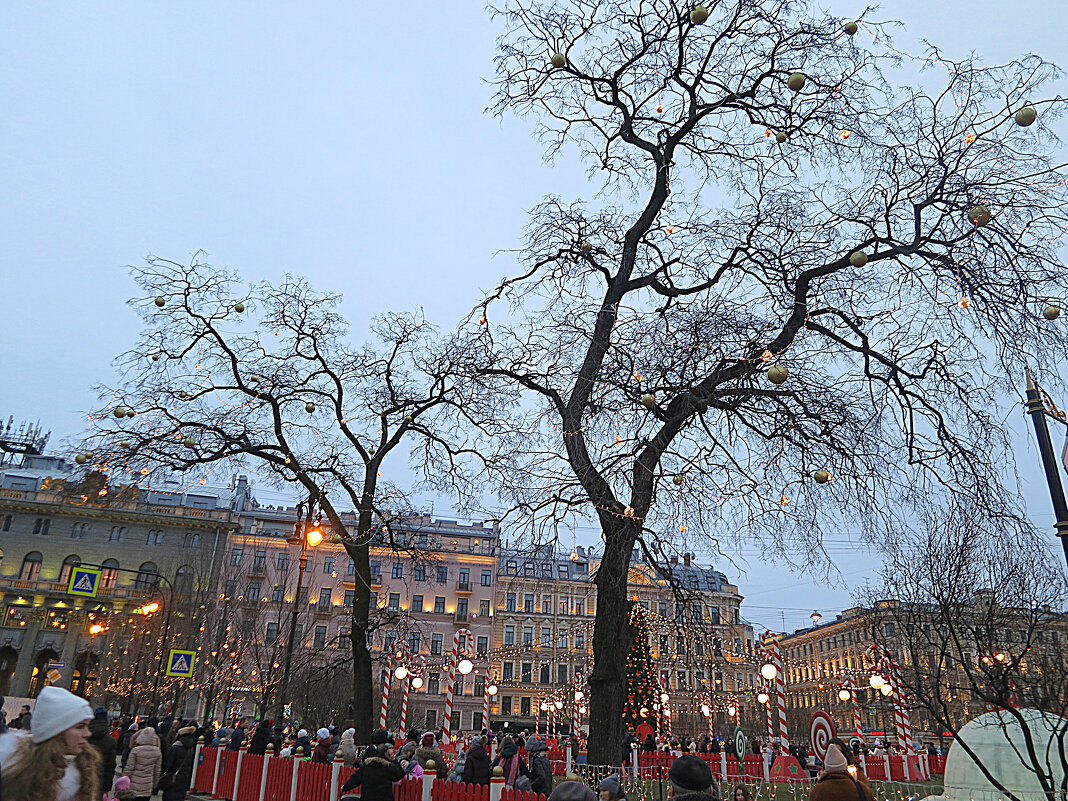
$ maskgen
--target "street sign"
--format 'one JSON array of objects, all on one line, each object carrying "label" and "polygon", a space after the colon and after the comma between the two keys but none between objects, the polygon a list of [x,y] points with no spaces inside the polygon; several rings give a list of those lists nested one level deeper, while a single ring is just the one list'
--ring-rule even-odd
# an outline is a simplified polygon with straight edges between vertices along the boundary
[{"label": "street sign", "polygon": [[102,570],[82,567],[74,567],[71,573],[67,589],[67,594],[83,597],[96,597],[101,581]]},{"label": "street sign", "polygon": [[196,654],[194,651],[171,649],[168,654],[167,666],[164,674],[168,677],[192,678]]}]

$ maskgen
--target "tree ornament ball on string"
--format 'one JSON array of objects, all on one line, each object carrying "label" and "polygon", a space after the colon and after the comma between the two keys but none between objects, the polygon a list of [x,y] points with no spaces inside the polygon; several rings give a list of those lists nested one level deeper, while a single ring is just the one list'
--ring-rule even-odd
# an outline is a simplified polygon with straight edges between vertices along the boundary
[{"label": "tree ornament ball on string", "polygon": [[778,132],[775,136],[776,141],[778,144],[782,144],[786,143],[788,139],[788,135],[784,132]]},{"label": "tree ornament ball on string", "polygon": [[844,30],[847,35],[851,36],[855,35],[858,31],[858,24],[854,21],[849,21],[844,26]]},{"label": "tree ornament ball on string", "polygon": [[131,446],[131,442],[128,440],[123,440],[119,442],[119,446],[123,449],[129,449]]},{"label": "tree ornament ball on string", "polygon": [[1033,107],[1027,106],[1017,111],[1015,117],[1016,124],[1022,127],[1027,127],[1033,124],[1037,118],[1037,112]]},{"label": "tree ornament ball on string", "polygon": [[164,307],[166,300],[161,296],[157,296],[154,301],[155,305],[159,308]]},{"label": "tree ornament ball on string", "polygon": [[89,459],[89,455],[84,453],[80,453],[75,456],[75,460],[76,464],[80,465],[84,465]]},{"label": "tree ornament ball on string", "polygon": [[122,406],[117,406],[113,411],[114,417],[120,419],[126,417],[127,413],[126,409]]},{"label": "tree ornament ball on string", "polygon": [[182,443],[186,448],[191,449],[195,448],[196,443],[193,437],[188,436],[183,439]]},{"label": "tree ornament ball on string", "polygon": [[241,302],[237,302],[234,307],[234,311],[238,313],[243,313],[245,309],[245,305]]},{"label": "tree ornament ball on string", "polygon": [[681,474],[676,474],[673,478],[673,482],[675,486],[682,486],[684,483],[684,476]]},{"label": "tree ornament ball on string", "polygon": [[410,415],[405,415],[403,419],[405,423],[410,423],[414,420],[413,416],[409,414]]},{"label": "tree ornament ball on string", "polygon": [[581,251],[584,253],[590,253],[592,250],[592,244],[588,241],[583,241],[580,246]]},{"label": "tree ornament ball on string", "polygon": [[708,15],[708,9],[703,5],[696,5],[691,11],[689,15],[691,22],[696,25],[702,25],[707,21]]},{"label": "tree ornament ball on string", "polygon": [[969,219],[975,227],[982,227],[987,225],[991,219],[991,213],[989,208],[985,205],[980,204],[971,208],[968,213]]},{"label": "tree ornament ball on string", "polygon": [[315,404],[309,401],[305,405],[306,412],[310,414],[314,412],[316,408]]},{"label": "tree ornament ball on string", "polygon": [[154,362],[159,362],[160,358],[159,354],[153,354],[150,359]]},{"label": "tree ornament ball on string", "polygon": [[858,250],[852,253],[849,258],[850,263],[853,267],[860,268],[865,266],[868,262],[868,255],[863,251]]},{"label": "tree ornament ball on string", "polygon": [[790,90],[794,92],[798,92],[802,90],[806,84],[807,78],[802,72],[795,72],[790,75],[787,82],[787,85]]},{"label": "tree ornament ball on string", "polygon": [[553,67],[558,68],[563,68],[566,64],[566,58],[563,53],[558,52],[554,52],[551,57],[551,63]]},{"label": "tree ornament ball on string", "polygon": [[644,393],[641,397],[641,402],[646,408],[651,409],[655,407],[656,403],[656,399],[654,394],[650,393]]},{"label": "tree ornament ball on string", "polygon": [[767,375],[768,379],[772,384],[779,385],[783,384],[787,379],[789,374],[787,368],[780,364],[774,364],[767,371]]},{"label": "tree ornament ball on string", "polygon": [[1052,321],[1059,318],[1061,311],[1059,307],[1051,305],[1044,308],[1043,315],[1046,320]]},{"label": "tree ornament ball on string", "polygon": [[826,468],[817,469],[813,474],[813,478],[816,483],[821,484],[826,484],[831,479],[832,475]]}]

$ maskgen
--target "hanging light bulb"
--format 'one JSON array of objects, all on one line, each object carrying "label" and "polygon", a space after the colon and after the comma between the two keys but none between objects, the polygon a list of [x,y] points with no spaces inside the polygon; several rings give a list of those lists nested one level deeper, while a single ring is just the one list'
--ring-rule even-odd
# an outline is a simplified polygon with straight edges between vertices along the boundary
[{"label": "hanging light bulb", "polygon": [[777,669],[775,665],[771,663],[767,663],[761,667],[761,676],[766,680],[771,681],[775,679],[777,675]]},{"label": "hanging light bulb", "polygon": [[844,688],[839,691],[838,696],[841,701],[845,702],[850,700],[851,696],[850,690]]},{"label": "hanging light bulb", "polygon": [[409,671],[405,666],[401,665],[396,668],[394,675],[399,680],[403,680],[409,675]]}]

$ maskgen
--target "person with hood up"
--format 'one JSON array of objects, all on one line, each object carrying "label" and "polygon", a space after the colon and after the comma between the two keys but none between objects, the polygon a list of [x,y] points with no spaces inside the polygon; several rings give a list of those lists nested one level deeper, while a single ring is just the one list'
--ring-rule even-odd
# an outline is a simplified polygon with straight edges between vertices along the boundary
[{"label": "person with hood up", "polygon": [[526,747],[529,757],[529,767],[531,783],[531,791],[548,795],[552,790],[553,781],[552,770],[547,754],[548,746],[546,742],[535,734],[527,740]]},{"label": "person with hood up", "polygon": [[271,730],[271,722],[266,719],[262,719],[258,724],[251,737],[248,750],[248,753],[254,755],[266,755],[267,745],[273,743],[273,736]]},{"label": "person with hood up", "polygon": [[85,700],[61,688],[49,686],[39,692],[30,728],[0,735],[0,761],[2,780],[1,798],[5,801],[95,801],[100,797],[99,776],[99,754],[89,743],[90,733],[89,724],[93,717],[92,709]]},{"label": "person with hood up", "polygon": [[672,788],[672,801],[719,801],[720,797],[719,787],[708,764],[704,759],[692,754],[685,754],[675,760],[669,770],[668,775]]},{"label": "person with hood up", "polygon": [[520,777],[525,777],[529,780],[530,775],[526,764],[518,754],[518,747],[515,741],[506,738],[501,746],[499,756],[491,763],[491,769],[499,766],[502,768],[506,786],[513,788]]},{"label": "person with hood up", "polygon": [[437,777],[444,780],[448,776],[449,770],[442,752],[437,746],[433,732],[427,732],[422,735],[419,748],[415,752],[415,758],[426,772],[428,761],[434,761],[435,765],[434,769]]},{"label": "person with hood up", "polygon": [[404,770],[394,758],[393,743],[385,729],[376,729],[371,736],[372,745],[367,751],[343,786],[341,792],[342,800],[346,797],[353,798],[350,792],[361,787],[360,797],[361,801],[394,801],[393,784],[405,775]]},{"label": "person with hood up", "polygon": [[302,728],[297,731],[297,735],[296,739],[292,745],[292,752],[294,757],[298,756],[297,751],[298,748],[302,749],[299,755],[302,759],[310,757],[313,749],[308,731]]},{"label": "person with hood up", "polygon": [[810,791],[810,801],[870,801],[874,801],[873,793],[862,776],[857,776],[855,767],[851,769],[847,759],[839,745],[832,743],[828,745],[824,760],[824,768]]},{"label": "person with hood up", "polygon": [[154,729],[146,727],[136,732],[131,739],[131,748],[123,773],[130,781],[130,787],[135,801],[146,801],[151,798],[159,783],[162,766],[162,755],[159,738]]},{"label": "person with hood up", "polygon": [[318,737],[311,756],[312,763],[327,764],[331,762],[331,736],[329,730],[325,727],[317,730],[316,735]]},{"label": "person with hood up", "polygon": [[96,749],[100,756],[99,785],[102,790],[110,789],[115,777],[117,741],[111,736],[111,729],[105,708],[99,707],[94,711],[94,716],[89,725],[90,735],[89,743]]},{"label": "person with hood up", "polygon": [[549,797],[549,801],[597,801],[598,797],[587,785],[580,781],[568,779],[558,784]]},{"label": "person with hood up", "polygon": [[611,774],[600,781],[598,785],[598,794],[600,801],[619,801],[626,798],[622,789],[619,776],[618,774]]},{"label": "person with hood up", "polygon": [[226,750],[231,751],[239,751],[246,737],[246,732],[243,724],[239,721],[227,741]]},{"label": "person with hood up", "polygon": [[448,776],[448,781],[463,782],[463,773],[466,766],[467,752],[461,748],[457,752],[457,757]]},{"label": "person with hood up", "polygon": [[[164,756],[160,783],[170,783],[169,787],[162,788],[162,801],[184,801],[191,784],[197,727],[194,723],[177,728],[177,737]],[[173,781],[168,782],[164,781],[164,775],[173,776]]]},{"label": "person with hood up", "polygon": [[480,785],[488,785],[490,781],[490,758],[486,746],[488,742],[488,738],[484,735],[476,739],[468,751],[464,766],[463,777],[464,782]]},{"label": "person with hood up", "polygon": [[402,780],[409,780],[422,779],[425,774],[424,770],[415,759],[413,755],[406,756],[402,755],[398,761],[405,774],[403,779],[393,783],[398,786]]},{"label": "person with hood up", "polygon": [[355,761],[356,752],[356,748],[354,740],[355,728],[348,728],[342,732],[338,748],[341,752],[345,766],[352,767]]}]

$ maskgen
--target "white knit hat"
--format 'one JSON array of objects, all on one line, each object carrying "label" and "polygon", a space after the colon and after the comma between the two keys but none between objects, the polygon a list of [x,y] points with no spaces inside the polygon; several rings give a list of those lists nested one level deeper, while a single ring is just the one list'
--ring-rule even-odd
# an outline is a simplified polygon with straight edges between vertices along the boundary
[{"label": "white knit hat", "polygon": [[321,740],[329,739],[331,735],[328,729],[324,727],[317,730],[316,734],[318,739]]},{"label": "white knit hat", "polygon": [[82,721],[87,721],[93,719],[93,711],[87,701],[62,688],[47,685],[39,694],[33,712],[31,726],[32,742],[41,743],[52,738]]}]

